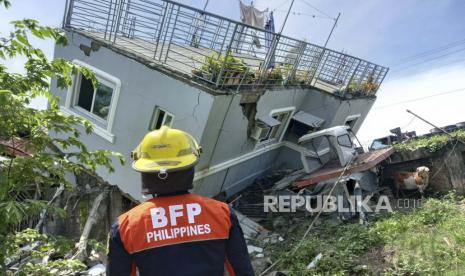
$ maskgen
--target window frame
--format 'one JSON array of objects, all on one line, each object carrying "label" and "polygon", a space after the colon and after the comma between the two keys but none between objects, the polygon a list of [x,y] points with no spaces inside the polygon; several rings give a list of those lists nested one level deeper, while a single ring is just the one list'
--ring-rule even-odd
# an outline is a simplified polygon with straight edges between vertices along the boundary
[{"label": "window frame", "polygon": [[73,92],[73,96],[72,103],[71,107],[77,109],[81,112],[92,118],[92,119],[97,121],[103,124],[107,124],[108,122],[109,116],[113,101],[113,97],[115,92],[115,85],[112,83],[104,79],[100,78],[96,76],[97,80],[101,83],[110,88],[113,89],[112,96],[109,107],[109,112],[106,120],[97,115],[92,112],[92,110],[94,106],[96,97],[95,94],[98,88],[94,88],[94,94],[92,98],[91,110],[90,111],[78,105],[78,104],[80,93],[79,93],[81,88],[82,74],[79,74],[75,76],[76,81],[76,85]]},{"label": "window frame", "polygon": [[[354,145],[352,140],[349,134],[341,134],[343,135],[338,135],[336,138],[337,142],[339,146],[349,148],[353,148]],[[347,136],[348,140],[349,142],[350,140],[350,146],[345,144],[341,144],[340,139],[340,138],[345,137]]]},{"label": "window frame", "polygon": [[164,124],[168,115],[169,117],[170,115],[171,119],[170,124],[167,126],[172,127],[175,118],[174,114],[159,106],[155,106],[153,112],[152,111],[152,116],[150,121],[148,130],[150,131],[155,130],[155,128],[156,122],[158,121],[157,117],[158,118],[161,110],[162,111],[164,112],[164,116],[160,127],[166,125]]},{"label": "window frame", "polygon": [[347,125],[353,130],[357,124],[360,118],[361,118],[361,114],[353,114],[355,115],[351,115],[347,116],[345,120],[343,125]]},{"label": "window frame", "polygon": [[[121,88],[121,80],[99,69],[81,61],[74,59],[72,62],[83,67],[85,67],[93,72],[97,80],[103,84],[113,89],[112,96],[110,103],[108,114],[106,120],[91,112],[77,105],[77,100],[78,102],[81,78],[81,74],[72,75],[72,85],[68,88],[65,105],[60,108],[66,114],[83,117],[87,119],[92,123],[95,133],[111,143],[114,143],[115,136],[112,132],[116,111],[118,101]],[[95,102],[95,95],[91,101]]]},{"label": "window frame", "polygon": [[[268,135],[268,139],[264,140],[258,141],[256,146],[268,145],[268,144],[281,142],[285,134],[293,115],[296,109],[293,105],[293,107],[288,107],[284,108],[274,109],[269,112],[269,116],[272,117],[278,114],[287,114],[288,117],[287,117],[285,121],[280,121],[282,123],[278,125],[273,127],[270,127]],[[276,129],[276,133],[272,132]],[[279,121],[276,117],[275,119]]]}]

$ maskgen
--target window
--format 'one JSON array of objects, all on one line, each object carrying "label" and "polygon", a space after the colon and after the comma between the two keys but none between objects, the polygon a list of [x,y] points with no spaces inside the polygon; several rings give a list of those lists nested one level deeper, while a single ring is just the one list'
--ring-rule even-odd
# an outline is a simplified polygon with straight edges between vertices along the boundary
[{"label": "window", "polygon": [[174,116],[170,113],[158,107],[155,107],[153,112],[152,117],[149,128],[149,130],[155,130],[160,128],[163,126],[167,126],[171,127],[172,124],[174,119]]},{"label": "window", "polygon": [[106,121],[108,117],[110,109],[112,97],[114,89],[103,80],[99,80],[98,86],[94,88],[90,79],[85,78],[82,74],[77,77],[78,80],[76,84],[76,99],[74,105],[79,107]]},{"label": "window", "polygon": [[346,147],[352,148],[352,141],[349,136],[348,134],[344,134],[337,137],[338,144],[341,146]]},{"label": "window", "polygon": [[274,124],[270,129],[266,136],[260,139],[260,142],[271,141],[280,141],[286,128],[287,128],[293,112],[294,112],[294,108],[285,108],[287,109],[282,109],[274,111],[271,112],[271,118],[272,118],[278,122],[280,123],[278,124]]},{"label": "window", "polygon": [[117,101],[118,101],[121,84],[119,79],[105,72],[78,60],[73,60],[74,63],[87,68],[93,72],[98,82],[98,86],[94,88],[90,80],[79,74],[73,76],[73,85],[69,88],[64,107],[60,107],[64,113],[85,117],[93,123],[94,127],[94,132],[98,135],[112,143],[114,142],[114,136],[112,133],[112,128],[116,110]]},{"label": "window", "polygon": [[357,122],[361,115],[359,114],[355,115],[351,115],[346,118],[344,125],[346,125],[350,127],[352,130],[356,126]]}]

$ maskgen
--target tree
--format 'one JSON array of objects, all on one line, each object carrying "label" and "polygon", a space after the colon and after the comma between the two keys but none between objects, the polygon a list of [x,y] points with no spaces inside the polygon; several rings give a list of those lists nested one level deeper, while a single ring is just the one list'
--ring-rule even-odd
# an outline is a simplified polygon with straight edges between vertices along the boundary
[{"label": "tree", "polygon": [[[40,39],[52,39],[56,44],[67,45],[67,36],[59,29],[41,26],[34,20],[26,19],[12,22],[13,29],[7,37],[0,37],[0,61],[22,56],[26,58],[24,74],[9,73],[4,64],[0,64],[0,143],[0,155],[10,154],[7,158],[1,158],[0,165],[0,263],[4,270],[5,250],[5,237],[12,226],[31,216],[38,215],[46,208],[51,208],[43,198],[42,193],[52,187],[57,187],[66,182],[65,172],[79,173],[83,169],[95,170],[99,166],[105,166],[109,171],[113,171],[112,159],[116,158],[123,164],[123,155],[105,150],[90,151],[79,139],[81,133],[77,126],[83,126],[87,134],[92,133],[92,124],[83,118],[61,114],[58,104],[58,98],[50,92],[50,79],[55,78],[60,89],[72,85],[72,75],[80,73],[97,85],[97,80],[89,70],[62,59],[49,60],[42,51],[31,44],[29,37],[34,36]],[[48,98],[49,108],[45,110],[38,110],[28,106],[31,100],[39,95]],[[11,154],[11,149],[17,147],[19,142],[25,150],[24,154]],[[0,6],[9,7],[9,0],[0,0]],[[58,133],[60,138],[49,136],[50,132]],[[9,152],[5,145],[11,147]]]}]

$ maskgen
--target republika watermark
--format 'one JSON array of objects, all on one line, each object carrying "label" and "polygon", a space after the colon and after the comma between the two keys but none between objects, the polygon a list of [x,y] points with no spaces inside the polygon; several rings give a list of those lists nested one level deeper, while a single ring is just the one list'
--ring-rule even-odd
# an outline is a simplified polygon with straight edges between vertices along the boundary
[{"label": "republika watermark", "polygon": [[[382,195],[373,200],[372,196],[367,196],[363,197],[359,195],[347,197],[340,195],[336,196],[320,195],[313,196],[303,195],[264,195],[264,212],[277,212],[284,213],[295,212],[298,210],[305,210],[311,213],[324,212],[322,213],[337,212],[341,213],[350,212],[361,212],[368,213],[393,212],[392,203],[388,196]],[[421,205],[421,200],[399,199],[398,198],[396,208],[415,208]]]}]

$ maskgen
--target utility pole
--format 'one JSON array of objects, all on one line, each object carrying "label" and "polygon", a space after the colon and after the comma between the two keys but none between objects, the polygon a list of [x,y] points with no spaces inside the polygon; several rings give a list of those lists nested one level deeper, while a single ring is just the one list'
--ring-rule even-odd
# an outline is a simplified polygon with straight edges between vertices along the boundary
[{"label": "utility pole", "polygon": [[340,17],[341,13],[339,12],[337,17],[336,18],[334,22],[334,24],[332,28],[324,45],[324,47],[325,49],[327,45],[334,30]]},{"label": "utility pole", "polygon": [[287,12],[285,19],[278,34],[281,34],[282,33],[286,23],[291,10],[294,3],[294,0],[292,0],[292,1]]},{"label": "utility pole", "polygon": [[428,124],[440,130],[444,133],[448,135],[450,137],[454,139],[456,139],[461,142],[461,143],[465,145],[465,142],[464,142],[460,140],[456,137],[455,137],[448,132],[446,131],[442,128],[437,126],[423,118],[411,111],[407,109],[406,111],[416,117]]},{"label": "utility pole", "polygon": [[203,11],[205,11],[209,2],[209,0],[206,0],[204,7],[203,6]]}]

